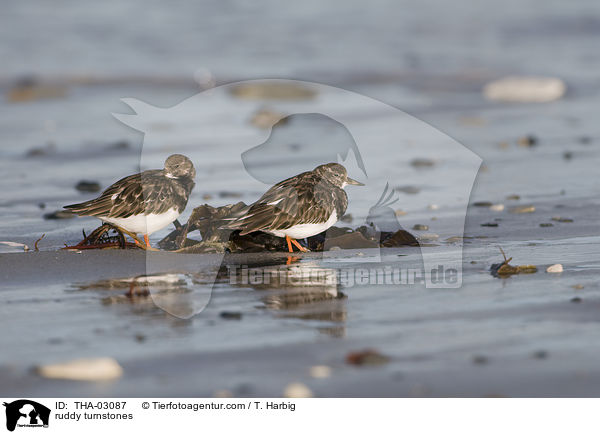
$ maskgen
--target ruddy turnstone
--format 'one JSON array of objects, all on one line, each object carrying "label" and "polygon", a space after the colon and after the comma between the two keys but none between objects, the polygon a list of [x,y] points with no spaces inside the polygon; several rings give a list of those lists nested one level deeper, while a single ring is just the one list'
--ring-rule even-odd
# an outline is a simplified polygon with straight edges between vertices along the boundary
[{"label": "ruddy turnstone", "polygon": [[246,208],[241,216],[237,216],[232,222],[223,227],[229,229],[241,229],[240,236],[257,231],[262,231],[278,237],[285,237],[289,252],[293,252],[292,243],[302,252],[309,250],[299,244],[295,239],[301,239],[321,233],[336,223],[345,212],[348,204],[347,193],[342,189],[347,185],[365,185],[348,177],[345,167],[336,163],[329,163],[316,167],[313,171],[308,171],[282,181],[272,187],[258,200]]},{"label": "ruddy turnstone", "polygon": [[135,234],[143,234],[146,246],[150,247],[148,235],[161,229],[174,221],[185,208],[194,185],[195,169],[192,163],[185,155],[175,154],[168,157],[164,165],[164,169],[150,170],[128,176],[116,182],[109,187],[97,198],[82,203],[70,205],[63,207],[81,216],[94,216],[103,221]]}]

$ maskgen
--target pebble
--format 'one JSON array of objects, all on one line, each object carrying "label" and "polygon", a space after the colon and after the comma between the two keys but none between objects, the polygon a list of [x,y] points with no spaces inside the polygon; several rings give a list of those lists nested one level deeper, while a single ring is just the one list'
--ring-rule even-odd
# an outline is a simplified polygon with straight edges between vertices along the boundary
[{"label": "pebble", "polygon": [[124,140],[119,140],[117,141],[112,143],[108,145],[107,145],[106,149],[111,150],[122,150],[129,149],[130,145],[128,141]]},{"label": "pebble", "polygon": [[326,378],[330,377],[331,373],[331,369],[329,366],[323,365],[315,365],[310,368],[309,373],[311,377],[316,378]]},{"label": "pebble", "polygon": [[569,151],[567,151],[563,153],[563,158],[567,160],[571,160],[573,157],[573,153]]},{"label": "pebble", "polygon": [[506,199],[509,200],[520,200],[521,198],[520,196],[516,194],[514,194],[507,196]]},{"label": "pebble", "polygon": [[24,251],[26,252],[30,250],[29,246],[26,245],[26,244],[8,241],[0,241],[0,245],[4,245],[7,246],[7,251],[12,251],[12,249],[16,249],[18,251]]},{"label": "pebble", "polygon": [[488,364],[489,362],[489,358],[483,355],[475,355],[472,360],[474,364],[481,365]]},{"label": "pebble", "polygon": [[436,164],[434,160],[430,159],[422,158],[417,158],[412,160],[410,164],[414,167],[417,168],[421,168],[432,167]]},{"label": "pebble", "polygon": [[580,284],[574,284],[576,285],[572,285],[571,287],[576,290],[580,290],[584,289],[584,285]]},{"label": "pebble", "polygon": [[397,210],[395,210],[395,215],[398,216],[403,216],[407,214],[407,212],[399,209]]},{"label": "pebble", "polygon": [[525,147],[532,147],[538,144],[538,140],[535,136],[531,135],[527,135],[518,139],[517,142],[520,146]]},{"label": "pebble", "polygon": [[224,319],[237,320],[241,320],[242,318],[242,313],[238,312],[228,311],[224,311],[219,313],[220,317]]},{"label": "pebble", "polygon": [[47,213],[43,215],[44,219],[49,220],[67,219],[74,218],[75,214],[70,211],[66,210],[58,210],[56,211],[51,213]]},{"label": "pebble", "polygon": [[237,198],[242,197],[242,194],[238,192],[225,191],[221,191],[220,193],[219,191],[219,197],[222,198]]},{"label": "pebble", "polygon": [[548,356],[548,352],[544,350],[541,350],[534,352],[533,357],[537,359],[546,359]]},{"label": "pebble", "polygon": [[490,222],[488,223],[482,223],[481,226],[484,227],[497,227],[500,225],[497,223]]},{"label": "pebble", "polygon": [[575,297],[570,300],[573,303],[581,303],[582,301],[583,300],[579,297]]},{"label": "pebble", "polygon": [[546,270],[546,272],[551,273],[561,273],[563,272],[563,268],[562,264],[556,264],[549,266]]},{"label": "pebble", "polygon": [[376,351],[377,350],[368,349],[366,350],[351,352],[346,355],[346,363],[353,365],[357,365],[361,366],[366,365],[380,365],[388,363],[390,360],[390,358]]},{"label": "pebble", "polygon": [[413,186],[400,186],[402,187],[397,187],[395,190],[399,192],[402,192],[408,194],[417,194],[420,192],[420,188]]},{"label": "pebble", "polygon": [[543,227],[551,227],[555,226],[551,223],[540,223],[540,225],[538,226]]},{"label": "pebble", "polygon": [[500,79],[492,81],[486,84],[483,89],[483,94],[485,98],[492,101],[503,102],[540,103],[553,101],[561,98],[565,93],[567,88],[565,82],[559,78],[539,76],[507,76]]},{"label": "pebble", "polygon": [[527,213],[532,213],[536,210],[534,206],[530,205],[523,205],[525,206],[520,206],[514,207],[509,209],[509,212],[516,214]]},{"label": "pebble", "polygon": [[429,230],[429,226],[422,224],[415,224],[412,228],[413,230],[424,231],[425,231]]},{"label": "pebble", "polygon": [[94,181],[81,180],[75,187],[78,191],[85,192],[96,192],[100,191],[101,188],[99,183]]},{"label": "pebble", "polygon": [[268,129],[272,127],[277,123],[281,121],[285,116],[284,114],[276,111],[264,108],[254,114],[251,119],[251,123],[259,128],[264,129]]},{"label": "pebble", "polygon": [[475,207],[485,207],[489,208],[489,207],[493,206],[493,203],[488,201],[477,201],[479,202],[474,202],[472,205]]},{"label": "pebble", "polygon": [[203,200],[210,200],[214,197],[210,194],[203,194],[203,197],[202,195]]},{"label": "pebble", "polygon": [[587,144],[591,143],[592,139],[591,137],[587,136],[583,136],[578,139],[579,144],[580,143],[583,144]]},{"label": "pebble", "polygon": [[435,204],[431,204],[426,207],[430,210],[435,210],[439,209],[439,205]]},{"label": "pebble", "polygon": [[312,391],[305,385],[301,383],[297,382],[289,383],[285,388],[283,393],[284,397],[289,398],[309,398],[313,397]]},{"label": "pebble", "polygon": [[312,99],[317,96],[317,91],[313,88],[304,85],[292,83],[284,83],[272,81],[260,81],[262,82],[247,83],[241,84],[234,87],[230,92],[237,98],[249,100],[263,100],[267,99],[276,100],[301,100]]},{"label": "pebble", "polygon": [[572,223],[573,221],[573,219],[560,217],[556,216],[558,217],[552,217],[552,220],[557,222],[566,223]]},{"label": "pebble", "polygon": [[94,358],[77,359],[62,363],[44,365],[37,367],[36,372],[44,378],[71,380],[84,381],[105,381],[117,379],[122,376],[123,370],[116,360],[106,357]]},{"label": "pebble", "polygon": [[494,211],[498,211],[499,212],[504,210],[505,208],[504,204],[495,204],[491,206],[490,205],[490,209]]},{"label": "pebble", "polygon": [[425,233],[420,235],[419,235],[418,239],[424,241],[430,241],[437,240],[439,237],[439,235],[434,233]]}]

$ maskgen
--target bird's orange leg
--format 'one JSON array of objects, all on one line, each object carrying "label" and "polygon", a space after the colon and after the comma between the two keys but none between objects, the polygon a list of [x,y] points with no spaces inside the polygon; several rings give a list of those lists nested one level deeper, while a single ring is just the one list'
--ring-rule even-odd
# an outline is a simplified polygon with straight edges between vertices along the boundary
[{"label": "bird's orange leg", "polygon": [[309,252],[309,249],[306,248],[301,245],[300,245],[298,241],[292,238],[290,238],[291,243],[292,243],[302,252]]},{"label": "bird's orange leg", "polygon": [[144,236],[144,240],[146,244],[146,247],[151,247],[148,236],[146,233]]},{"label": "bird's orange leg", "polygon": [[291,243],[291,239],[287,234],[285,238],[287,243],[288,249],[288,250],[291,254],[293,251],[292,245]]}]

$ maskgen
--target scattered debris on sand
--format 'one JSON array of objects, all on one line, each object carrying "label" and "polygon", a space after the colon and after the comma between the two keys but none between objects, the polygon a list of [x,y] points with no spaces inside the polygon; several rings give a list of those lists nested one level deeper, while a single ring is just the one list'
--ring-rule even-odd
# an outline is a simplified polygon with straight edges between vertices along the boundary
[{"label": "scattered debris on sand", "polygon": [[[205,204],[195,208],[186,224],[172,232],[157,244],[163,249],[180,252],[193,253],[211,253],[240,252],[249,253],[267,251],[286,251],[286,244],[284,239],[261,232],[257,232],[241,236],[239,232],[221,228],[227,223],[227,219],[240,214],[248,207],[243,201],[238,203],[219,207],[215,207]],[[385,247],[419,246],[417,239],[410,233],[401,229],[395,232],[379,232],[370,226],[362,226],[355,229],[347,227],[339,227],[333,226],[325,232],[308,238],[307,247],[312,251],[320,251],[338,248],[343,249],[351,249]],[[188,235],[197,230],[201,236],[201,241],[188,238]]]},{"label": "scattered debris on sand", "polygon": [[500,250],[505,260],[501,263],[492,264],[490,268],[491,274],[495,277],[505,278],[517,274],[529,274],[537,272],[537,267],[533,265],[522,265],[514,266],[509,264],[513,257],[507,259],[505,253],[501,247]]},{"label": "scattered debris on sand", "polygon": [[120,249],[142,247],[143,242],[139,241],[140,245],[132,243],[126,241],[124,232],[120,229],[107,223],[104,223],[93,231],[90,235],[86,235],[82,230],[84,239],[76,245],[72,246],[65,245],[62,249],[70,250],[68,249],[76,250],[110,248],[122,248]]}]

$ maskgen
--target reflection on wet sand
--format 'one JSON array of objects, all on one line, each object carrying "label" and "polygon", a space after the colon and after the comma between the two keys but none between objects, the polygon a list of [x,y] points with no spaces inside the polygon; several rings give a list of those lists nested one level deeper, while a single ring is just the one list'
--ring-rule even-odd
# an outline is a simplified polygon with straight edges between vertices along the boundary
[{"label": "reflection on wet sand", "polygon": [[347,317],[345,302],[346,295],[339,290],[339,284],[336,270],[328,268],[319,267],[316,262],[299,262],[291,265],[277,265],[271,266],[230,268],[230,281],[232,285],[247,287],[251,287],[259,291],[265,291],[265,295],[261,297],[262,308],[279,312],[278,316],[284,318],[296,318],[309,321],[317,321],[333,323],[331,325],[317,327],[320,332],[338,337],[345,334],[344,323]]},{"label": "reflection on wet sand", "polygon": [[191,317],[205,308],[211,296],[211,286],[203,283],[203,273],[189,274],[163,273],[165,274],[143,275],[130,278],[101,280],[93,283],[75,285],[79,290],[121,290],[121,294],[104,297],[102,301],[104,305],[121,304],[131,304],[136,306],[136,313],[143,313],[150,310],[155,311],[157,306],[174,317],[186,319]]},{"label": "reflection on wet sand", "polygon": [[339,290],[338,276],[335,269],[319,267],[316,262],[298,262],[291,265],[282,265],[221,267],[215,282],[215,270],[209,269],[196,273],[168,273],[147,275],[118,279],[108,279],[74,286],[80,290],[108,290],[120,292],[101,298],[104,305],[131,304],[134,314],[154,314],[159,308],[177,318],[187,319],[201,312],[208,304],[215,283],[219,286],[248,287],[260,292],[260,308],[276,312],[279,318],[294,318],[325,323],[316,327],[320,332],[336,336],[342,336],[346,333],[344,325],[347,315],[345,301],[346,295]]}]

